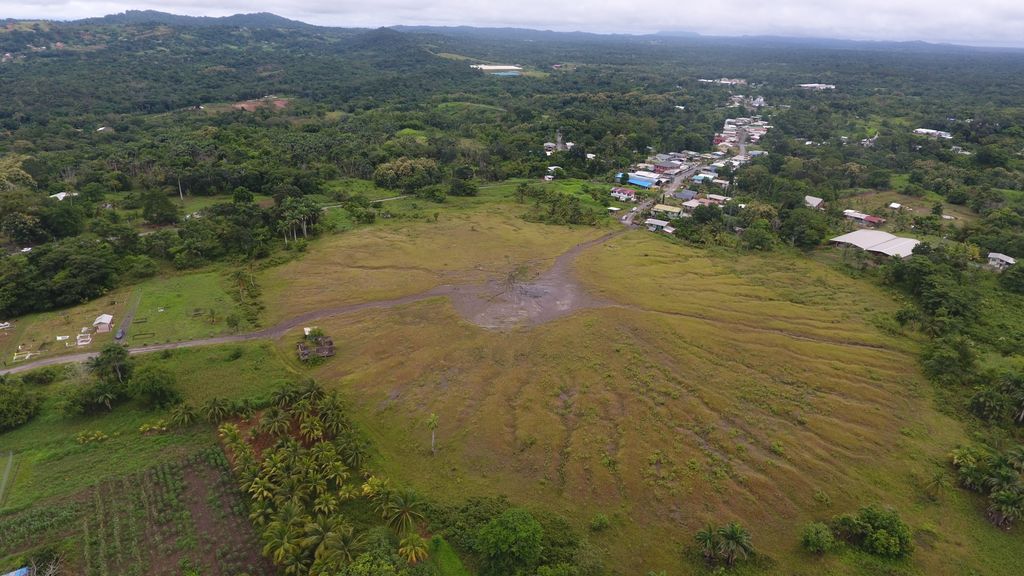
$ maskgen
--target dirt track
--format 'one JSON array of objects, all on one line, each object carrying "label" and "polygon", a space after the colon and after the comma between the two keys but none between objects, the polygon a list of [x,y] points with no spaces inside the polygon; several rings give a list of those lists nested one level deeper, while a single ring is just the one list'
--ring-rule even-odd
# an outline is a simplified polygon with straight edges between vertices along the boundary
[{"label": "dirt track", "polygon": [[[141,354],[167,350],[266,339],[278,339],[289,331],[322,319],[370,309],[390,308],[437,297],[448,297],[456,310],[465,319],[486,329],[499,329],[541,324],[561,317],[580,309],[609,304],[590,296],[576,280],[571,266],[580,253],[593,246],[604,243],[621,232],[613,232],[596,239],[579,244],[557,257],[551,267],[532,280],[510,284],[501,279],[493,279],[481,284],[457,285],[444,285],[416,294],[391,299],[339,306],[317,310],[302,314],[265,329],[248,333],[130,348],[129,354]],[[84,362],[95,356],[97,351],[48,358],[0,369],[0,375],[17,373],[47,366]]]}]

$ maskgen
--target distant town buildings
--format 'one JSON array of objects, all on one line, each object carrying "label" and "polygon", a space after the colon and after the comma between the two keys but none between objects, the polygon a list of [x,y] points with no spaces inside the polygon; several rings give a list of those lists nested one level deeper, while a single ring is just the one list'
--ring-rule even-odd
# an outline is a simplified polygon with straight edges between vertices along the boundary
[{"label": "distant town buildings", "polygon": [[824,90],[833,90],[837,87],[833,84],[813,83],[807,83],[803,84],[799,84],[799,87],[804,89],[821,91]]},{"label": "distant town buildings", "polygon": [[719,79],[699,79],[698,81],[702,83],[709,83],[713,84],[734,86],[747,84],[747,80],[738,78],[732,79],[723,77]]},{"label": "distant town buildings", "polygon": [[918,128],[913,130],[914,135],[919,135],[926,136],[930,138],[940,139],[952,139],[953,137],[949,132],[923,128]]}]

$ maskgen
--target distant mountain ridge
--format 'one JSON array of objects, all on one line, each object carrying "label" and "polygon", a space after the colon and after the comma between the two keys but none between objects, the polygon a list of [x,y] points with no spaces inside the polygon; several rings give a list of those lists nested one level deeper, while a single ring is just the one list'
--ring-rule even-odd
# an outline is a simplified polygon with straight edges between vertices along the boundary
[{"label": "distant mountain ridge", "polygon": [[185,27],[237,27],[260,28],[289,29],[313,29],[318,27],[307,23],[282,17],[268,12],[250,13],[219,17],[178,15],[154,10],[130,10],[123,13],[107,15],[102,17],[77,20],[72,22],[79,24],[160,24]]}]

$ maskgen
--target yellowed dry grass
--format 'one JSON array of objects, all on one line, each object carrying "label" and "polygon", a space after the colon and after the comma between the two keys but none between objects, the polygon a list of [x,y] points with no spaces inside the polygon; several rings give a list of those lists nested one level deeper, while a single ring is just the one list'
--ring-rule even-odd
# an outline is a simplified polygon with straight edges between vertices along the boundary
[{"label": "yellowed dry grass", "polygon": [[524,207],[490,204],[473,211],[444,211],[437,222],[409,221],[390,222],[317,241],[301,259],[266,271],[259,280],[265,287],[268,323],[320,308],[391,298],[418,293],[442,284],[476,282],[489,278],[500,278],[518,266],[525,265],[538,269],[549,265],[555,257],[574,245],[601,235],[606,231],[590,227],[572,228],[531,224],[518,218]]},{"label": "yellowed dry grass", "polygon": [[[919,550],[905,568],[927,574],[958,574],[970,567],[1008,575],[1024,550],[1024,539],[988,528],[973,499],[954,490],[942,506],[923,502],[913,477],[929,477],[948,450],[966,438],[959,424],[933,409],[930,389],[918,373],[913,340],[882,333],[870,319],[897,306],[886,293],[812,262],[785,255],[760,256],[710,255],[638,231],[586,252],[577,266],[582,279],[618,306],[589,310],[539,327],[509,332],[486,331],[460,319],[444,298],[320,322],[340,345],[339,355],[312,373],[351,396],[358,418],[380,450],[384,470],[436,499],[457,501],[471,494],[509,494],[514,500],[557,511],[573,519],[580,528],[598,511],[613,517],[613,529],[594,538],[609,548],[609,565],[631,575],[657,569],[684,575],[695,568],[679,554],[703,522],[739,520],[751,529],[758,549],[772,558],[779,573],[870,574],[856,555],[812,561],[797,548],[801,526],[873,502],[895,506],[919,533]],[[425,420],[431,412],[439,414],[439,456],[431,457]],[[819,491],[832,501],[828,507],[815,496]]]}]

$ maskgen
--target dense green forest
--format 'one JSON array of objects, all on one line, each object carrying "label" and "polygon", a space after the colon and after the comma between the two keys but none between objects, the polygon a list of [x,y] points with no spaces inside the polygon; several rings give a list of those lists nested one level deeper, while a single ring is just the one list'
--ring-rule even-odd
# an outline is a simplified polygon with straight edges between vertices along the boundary
[{"label": "dense green forest", "polygon": [[[618,184],[614,175],[658,152],[710,152],[725,119],[757,114],[772,122],[758,148],[768,153],[739,168],[720,170],[734,202],[701,208],[674,222],[674,242],[702,248],[749,253],[788,251],[808,259],[834,234],[850,229],[841,211],[854,201],[887,211],[882,193],[919,200],[931,209],[887,213],[892,231],[922,239],[911,259],[876,260],[859,253],[832,265],[901,297],[901,310],[881,324],[891,333],[922,335],[922,371],[934,382],[939,409],[963,421],[976,441],[951,455],[959,485],[986,497],[986,515],[995,527],[1018,530],[1024,517],[1024,314],[1024,267],[1018,264],[999,274],[983,267],[989,251],[1024,258],[1024,58],[1021,52],[930,45],[582,34],[414,27],[370,30],[314,27],[266,15],[196,20],[153,12],[64,23],[0,21],[0,245],[0,321],[81,304],[155,276],[225,263],[237,271],[274,266],[279,255],[303,251],[313,237],[394,217],[362,191],[372,187],[437,206],[510,179],[522,179],[515,193],[525,221],[568,226],[608,226],[606,188]],[[422,560],[431,544],[420,533],[443,535],[481,574],[596,575],[608,573],[585,535],[577,534],[557,513],[528,512],[503,499],[474,499],[460,505],[432,504],[366,471],[367,445],[337,397],[308,382],[253,405],[205,406],[203,417],[213,423],[265,409],[248,444],[233,423],[221,429],[266,556],[288,574],[435,574]],[[131,367],[126,354],[111,348],[92,364],[94,383],[66,402],[68,414],[100,413],[132,398],[163,408],[176,405],[173,427],[201,419],[171,391],[165,375],[150,373],[132,388],[117,366]],[[804,548],[822,555],[842,543],[880,558],[904,559],[912,549],[909,529],[894,513],[868,507],[807,528]],[[732,523],[697,533],[699,569],[730,569],[735,564],[761,570],[745,527]],[[0,430],[19,427],[39,414],[41,400],[30,377],[0,380]],[[526,69],[520,77],[497,77],[470,68],[473,63],[515,63]],[[578,195],[542,187],[543,176],[584,181]],[[760,110],[726,106],[734,93],[765,97]],[[543,147],[558,131],[575,146],[546,155]],[[952,139],[928,139],[911,133],[916,127],[947,131]],[[741,86],[700,83],[700,79],[743,77]],[[330,519],[340,509],[355,515],[357,527]],[[806,91],[798,83],[835,83],[835,90]],[[826,210],[805,207],[805,195],[823,198]],[[322,471],[296,482],[294,472],[308,466]],[[590,531],[600,534],[610,521],[594,517]],[[301,439],[288,438],[289,429],[302,426]],[[693,188],[704,193],[717,191],[706,182]]]}]

